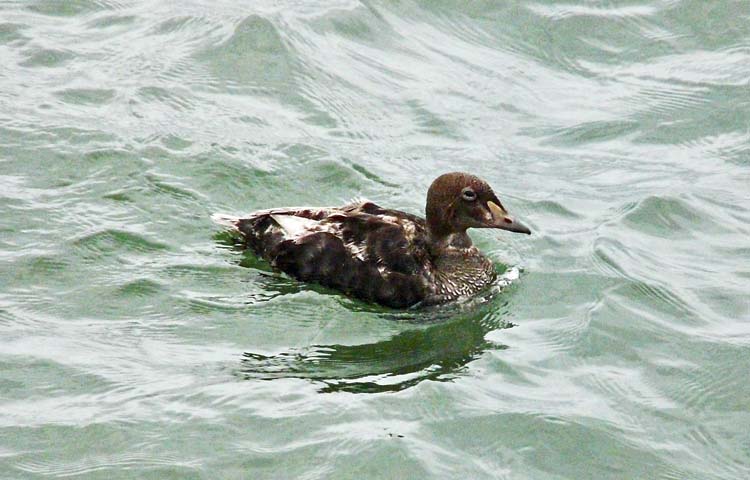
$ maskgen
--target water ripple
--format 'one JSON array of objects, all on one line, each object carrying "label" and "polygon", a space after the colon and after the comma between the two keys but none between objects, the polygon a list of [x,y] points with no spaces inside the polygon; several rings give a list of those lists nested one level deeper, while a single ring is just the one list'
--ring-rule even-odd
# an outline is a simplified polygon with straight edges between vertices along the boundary
[{"label": "water ripple", "polygon": [[[749,477],[747,351],[750,346],[748,165],[750,10],[742,3],[646,0],[637,2],[352,1],[160,2],[153,0],[37,0],[0,4],[0,426],[3,430],[0,477],[37,476],[233,477],[300,478],[380,476],[390,478],[643,478],[721,480]],[[417,214],[423,212],[424,194],[436,173],[468,169],[488,179],[512,212],[534,226],[531,238],[490,231],[471,232],[476,244],[499,265],[524,265],[524,274],[509,287],[453,309],[393,312],[281,276],[209,225],[208,214],[289,205],[333,205],[360,196]]]}]

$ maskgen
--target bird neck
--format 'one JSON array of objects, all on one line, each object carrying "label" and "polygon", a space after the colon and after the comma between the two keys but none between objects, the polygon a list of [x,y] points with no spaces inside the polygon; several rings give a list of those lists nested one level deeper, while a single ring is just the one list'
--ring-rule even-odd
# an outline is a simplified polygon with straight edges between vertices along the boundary
[{"label": "bird neck", "polygon": [[439,256],[446,253],[451,250],[466,250],[472,247],[472,242],[466,231],[467,230],[457,231],[435,230],[428,224],[428,240],[431,253],[435,256]]}]

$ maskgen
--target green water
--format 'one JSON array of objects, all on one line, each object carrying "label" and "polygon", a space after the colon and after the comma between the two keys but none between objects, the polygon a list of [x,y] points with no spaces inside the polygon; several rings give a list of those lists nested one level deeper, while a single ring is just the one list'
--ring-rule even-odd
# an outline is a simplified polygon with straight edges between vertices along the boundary
[{"label": "green water", "polygon": [[[0,478],[409,479],[750,479],[750,3],[694,0],[391,2],[50,0],[0,2]],[[534,230],[532,237],[493,231],[473,231],[475,241],[502,269],[522,268],[521,277],[500,293],[460,305],[425,311],[392,312],[274,274],[266,264],[240,251],[208,220],[212,212],[240,213],[276,206],[341,204],[356,196],[415,213],[422,212],[427,186],[438,173],[459,169],[476,173],[492,183],[506,207]]]}]

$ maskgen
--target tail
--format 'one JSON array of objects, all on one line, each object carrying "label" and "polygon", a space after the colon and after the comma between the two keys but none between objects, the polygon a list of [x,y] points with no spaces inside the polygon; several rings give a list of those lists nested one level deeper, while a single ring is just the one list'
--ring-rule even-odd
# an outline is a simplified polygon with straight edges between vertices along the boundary
[{"label": "tail", "polygon": [[239,231],[238,227],[238,223],[240,218],[235,216],[224,214],[219,213],[215,213],[211,215],[211,220],[215,223],[222,226],[227,227],[235,231]]}]

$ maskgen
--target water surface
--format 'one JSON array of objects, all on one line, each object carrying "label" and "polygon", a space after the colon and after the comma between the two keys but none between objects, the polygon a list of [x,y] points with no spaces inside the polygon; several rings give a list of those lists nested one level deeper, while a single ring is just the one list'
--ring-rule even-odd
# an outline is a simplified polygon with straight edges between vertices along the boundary
[{"label": "water surface", "polygon": [[[750,7],[744,3],[665,0],[561,2],[334,1],[166,2],[143,0],[35,0],[0,4],[0,478],[198,478],[745,479],[750,477],[750,295]],[[461,169],[481,175],[493,185],[509,210],[531,225],[532,237],[487,231],[473,232],[475,241],[499,266],[523,269],[519,278],[502,291],[462,306],[418,312],[390,311],[276,275],[262,262],[236,249],[208,220],[212,212],[240,213],[277,205],[337,205],[357,196],[415,213],[422,212],[426,189],[437,173]]]}]

